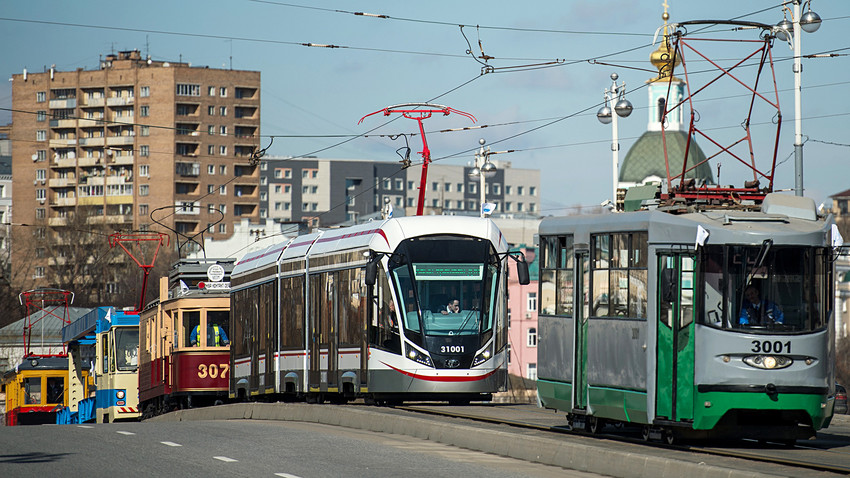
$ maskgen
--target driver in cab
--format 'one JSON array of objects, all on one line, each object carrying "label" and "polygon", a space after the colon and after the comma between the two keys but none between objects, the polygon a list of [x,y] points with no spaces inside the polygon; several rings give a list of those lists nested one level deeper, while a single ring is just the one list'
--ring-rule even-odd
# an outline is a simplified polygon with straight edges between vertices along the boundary
[{"label": "driver in cab", "polygon": [[782,324],[784,321],[784,315],[781,309],[774,302],[761,298],[758,288],[753,285],[748,285],[744,293],[744,298],[738,323],[741,325],[759,325]]}]

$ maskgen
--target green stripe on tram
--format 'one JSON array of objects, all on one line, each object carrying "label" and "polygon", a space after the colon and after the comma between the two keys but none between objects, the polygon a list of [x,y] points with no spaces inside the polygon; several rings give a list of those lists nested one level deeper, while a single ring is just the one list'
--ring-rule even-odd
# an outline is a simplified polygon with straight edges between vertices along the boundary
[{"label": "green stripe on tram", "polygon": [[572,409],[572,394],[573,388],[572,384],[568,382],[553,381],[538,378],[537,384],[538,396],[545,407],[564,411],[568,411]]},{"label": "green stripe on tram", "polygon": [[637,423],[647,423],[647,393],[643,391],[617,389],[604,387],[588,386],[589,398],[589,407],[593,410],[593,414],[598,417]]},{"label": "green stripe on tram", "polygon": [[711,392],[703,393],[695,392],[693,429],[711,429],[715,427],[724,414],[730,410],[802,410],[812,418],[813,425],[816,430],[827,424],[826,408],[821,406],[827,402],[826,395],[781,393],[772,397],[763,392]]}]

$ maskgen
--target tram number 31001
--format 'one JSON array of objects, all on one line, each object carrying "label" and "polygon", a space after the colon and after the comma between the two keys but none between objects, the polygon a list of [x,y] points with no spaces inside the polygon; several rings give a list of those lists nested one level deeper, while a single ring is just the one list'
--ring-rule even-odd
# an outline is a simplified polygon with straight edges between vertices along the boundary
[{"label": "tram number 31001", "polygon": [[767,340],[763,341],[753,340],[752,343],[753,346],[751,350],[755,353],[791,353],[791,342],[789,341],[784,342],[778,341],[771,341]]},{"label": "tram number 31001", "polygon": [[198,364],[198,377],[202,379],[210,377],[214,379],[219,377],[223,379],[227,377],[227,373],[229,372],[230,364],[226,363],[220,364]]}]

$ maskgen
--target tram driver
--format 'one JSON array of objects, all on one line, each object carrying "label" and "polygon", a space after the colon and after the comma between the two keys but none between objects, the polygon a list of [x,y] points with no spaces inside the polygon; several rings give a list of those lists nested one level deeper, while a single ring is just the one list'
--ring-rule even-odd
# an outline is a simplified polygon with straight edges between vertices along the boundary
[{"label": "tram driver", "polygon": [[[224,329],[218,325],[213,323],[208,323],[207,332],[207,346],[228,346],[230,342]],[[192,346],[200,346],[198,334],[199,325],[195,326],[190,335],[190,342]]]},{"label": "tram driver", "polygon": [[746,287],[744,294],[744,298],[741,311],[738,322],[741,325],[759,325],[782,324],[784,321],[784,314],[779,306],[777,306],[774,302],[761,298],[758,288],[751,284]]},{"label": "tram driver", "polygon": [[449,301],[447,306],[445,310],[440,312],[445,315],[450,314],[460,313],[460,308],[459,299],[454,299]]}]

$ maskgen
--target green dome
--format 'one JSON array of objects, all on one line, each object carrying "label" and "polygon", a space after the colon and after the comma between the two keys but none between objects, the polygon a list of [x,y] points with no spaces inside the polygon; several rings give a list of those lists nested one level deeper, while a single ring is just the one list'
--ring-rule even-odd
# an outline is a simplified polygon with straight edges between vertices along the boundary
[{"label": "green dome", "polygon": [[[664,150],[661,131],[646,131],[629,150],[621,164],[619,178],[620,182],[640,184],[646,177],[655,176],[666,179],[667,175],[664,157]],[[682,131],[666,131],[665,136],[667,143],[667,153],[670,163],[670,173],[674,176],[681,173],[685,147],[688,138],[686,133]],[[706,162],[685,174],[687,178],[695,178],[704,180],[707,184],[714,184],[711,168],[709,164]],[[692,141],[689,149],[688,164],[692,165],[703,161],[707,158],[699,146]]]}]

